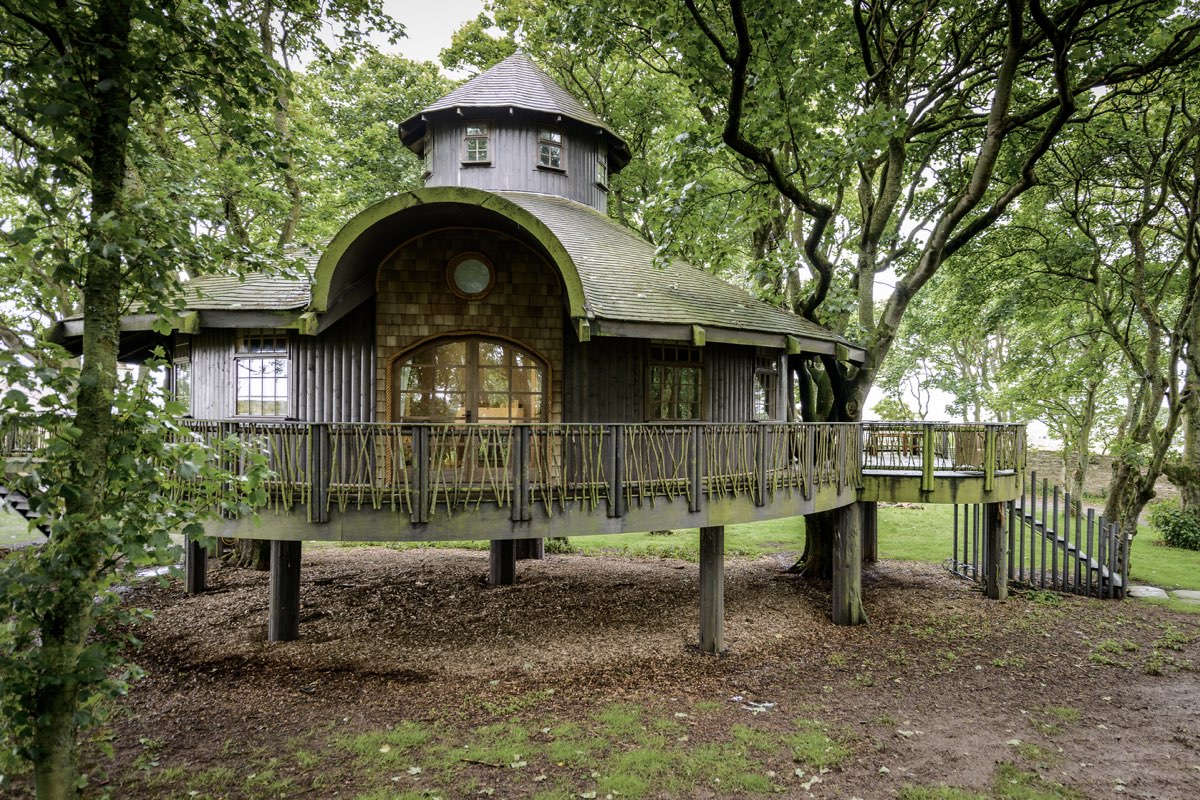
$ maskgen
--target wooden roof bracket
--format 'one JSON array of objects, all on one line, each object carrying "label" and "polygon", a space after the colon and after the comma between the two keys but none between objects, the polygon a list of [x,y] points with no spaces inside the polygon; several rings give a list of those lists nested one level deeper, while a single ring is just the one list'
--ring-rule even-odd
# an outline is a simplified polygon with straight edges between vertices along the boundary
[{"label": "wooden roof bracket", "polygon": [[178,315],[176,322],[174,326],[180,333],[194,335],[199,333],[200,329],[200,315],[198,311],[187,311]]},{"label": "wooden roof bracket", "polygon": [[692,328],[692,344],[695,346],[700,347],[705,345],[706,337],[705,329],[701,326],[695,324],[691,326]]},{"label": "wooden roof bracket", "polygon": [[308,311],[299,316],[297,322],[297,327],[300,334],[311,336],[316,335],[320,329],[320,321],[318,313],[313,311]]},{"label": "wooden roof bracket", "polygon": [[591,327],[589,320],[585,318],[574,318],[577,337],[579,342],[586,342],[590,341],[592,336]]}]

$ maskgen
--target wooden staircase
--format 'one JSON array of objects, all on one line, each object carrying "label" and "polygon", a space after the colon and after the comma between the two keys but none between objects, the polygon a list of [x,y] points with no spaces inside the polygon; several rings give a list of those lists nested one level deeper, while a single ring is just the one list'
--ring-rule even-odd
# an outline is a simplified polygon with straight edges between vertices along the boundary
[{"label": "wooden staircase", "polygon": [[[31,508],[29,500],[25,495],[0,483],[0,504],[7,506],[8,510],[16,514],[26,521],[32,521],[38,516]],[[49,530],[43,526],[39,526],[38,530],[45,536],[49,536]]]},{"label": "wooden staircase", "polygon": [[[1119,528],[1091,509],[1081,510],[1073,504],[1070,495],[1031,472],[1019,498],[1007,504],[1007,575],[1010,582],[1029,588],[1110,599],[1122,599],[1127,591],[1130,539]],[[986,555],[982,546],[981,507],[976,505],[958,505],[955,512],[953,556],[949,560],[950,570],[977,582],[983,582]]]}]

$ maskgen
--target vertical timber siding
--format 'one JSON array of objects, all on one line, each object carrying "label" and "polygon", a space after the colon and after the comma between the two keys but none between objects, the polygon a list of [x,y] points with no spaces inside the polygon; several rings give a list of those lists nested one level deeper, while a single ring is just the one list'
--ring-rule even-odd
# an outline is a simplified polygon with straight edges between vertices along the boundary
[{"label": "vertical timber siding", "polygon": [[192,417],[199,419],[218,419],[232,416],[234,411],[234,369],[233,356],[236,331],[229,329],[205,329],[191,338]]},{"label": "vertical timber siding", "polygon": [[608,338],[595,338],[587,342],[579,342],[573,331],[568,330],[564,335],[566,345],[563,398],[564,421],[613,423],[645,421],[644,357],[646,344],[641,340]]},{"label": "vertical timber siding", "polygon": [[[368,302],[319,336],[301,336],[289,331],[289,418],[310,422],[367,421],[374,419],[374,316],[372,304]],[[234,350],[238,331],[231,329],[205,329],[191,339],[192,417],[199,419],[222,419],[235,417],[235,379]]]},{"label": "vertical timber siding", "polygon": [[291,342],[292,397],[291,416],[301,420],[313,422],[350,422],[371,421],[375,418],[374,393],[375,359],[374,345],[375,325],[373,303],[368,301],[319,336],[294,336]]},{"label": "vertical timber siding", "polygon": [[[463,164],[466,119],[441,117],[428,123],[434,142],[434,154],[426,186],[461,186],[492,191],[524,191],[562,196],[607,213],[607,192],[595,183],[595,161],[597,148],[607,146],[597,131],[570,120],[554,121],[550,118],[540,121],[520,112],[512,115],[500,111],[473,121],[490,122],[489,164]],[[537,167],[538,129],[548,127],[563,133],[566,163],[564,172]]]},{"label": "vertical timber siding", "polygon": [[[571,422],[646,422],[646,372],[644,364],[647,343],[643,340],[598,337],[584,343],[579,343],[569,329],[565,335],[565,368],[563,382],[563,420]],[[704,347],[705,420],[715,422],[745,422],[753,420],[753,392],[755,348],[724,344],[710,344]],[[781,387],[777,407],[780,418],[785,419],[783,400],[785,394]]]},{"label": "vertical timber siding", "polygon": [[[550,421],[562,419],[563,332],[563,300],[559,274],[528,247],[503,234],[456,229],[432,232],[409,242],[382,261],[377,277],[375,398],[377,421],[386,421],[391,413],[387,405],[388,366],[396,355],[431,337],[464,333],[489,334],[511,339],[545,359],[550,367]],[[482,253],[493,265],[496,280],[490,293],[477,301],[459,298],[449,290],[445,271],[450,260],[465,252]]]}]

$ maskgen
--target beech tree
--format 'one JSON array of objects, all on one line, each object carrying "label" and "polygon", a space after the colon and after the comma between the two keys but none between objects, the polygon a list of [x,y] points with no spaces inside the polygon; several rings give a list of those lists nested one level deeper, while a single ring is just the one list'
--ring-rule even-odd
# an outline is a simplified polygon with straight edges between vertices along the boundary
[{"label": "beech tree", "polygon": [[[1085,125],[1098,94],[1120,92],[1149,76],[1171,81],[1174,69],[1198,55],[1196,16],[1174,3],[1133,0],[1079,0],[1048,5],[1036,0],[928,3],[911,0],[856,0],[848,4],[684,0],[665,5],[648,0],[585,3],[572,10],[565,38],[589,41],[601,59],[618,50],[680,80],[708,124],[696,133],[696,147],[722,143],[780,196],[795,218],[805,280],[791,307],[800,315],[840,331],[867,347],[866,363],[858,367],[827,358],[810,363],[809,374],[830,384],[834,402],[805,418],[855,420],[914,298],[940,269],[983,232],[1005,221],[1016,202],[1039,182],[1038,168],[1068,125]],[[810,570],[828,572],[827,520],[809,520]],[[876,276],[895,274],[895,290],[876,303]]]},{"label": "beech tree", "polygon": [[[180,409],[167,405],[149,383],[119,383],[120,316],[133,303],[162,319],[164,333],[179,305],[178,275],[265,265],[246,244],[225,235],[229,218],[222,197],[196,188],[220,185],[213,173],[225,158],[251,157],[286,171],[289,163],[274,115],[286,90],[278,63],[240,7],[189,0],[164,6],[142,0],[0,0],[4,29],[0,41],[3,103],[0,107],[3,254],[0,267],[34,296],[37,308],[57,314],[76,303],[84,319],[81,367],[73,369],[54,348],[37,348],[28,329],[14,338],[35,357],[0,356],[8,389],[1,399],[4,427],[40,426],[51,434],[14,486],[27,494],[48,539],[44,545],[0,562],[0,602],[5,624],[0,635],[0,733],[6,770],[14,753],[32,762],[38,798],[74,798],[84,784],[76,759],[77,730],[94,722],[99,697],[120,690],[133,673],[114,669],[121,662],[110,585],[114,578],[169,545],[168,531],[196,534],[201,516],[219,502],[233,511],[256,499],[255,478],[216,495],[224,480],[213,460],[169,421]],[[347,24],[376,14],[370,1],[326,4],[314,1],[287,7],[310,22],[313,34],[330,14]],[[188,158],[193,149],[205,152],[201,139],[215,143],[209,159]],[[188,481],[187,492],[167,491],[180,480]],[[277,5],[257,20],[285,15]]]}]

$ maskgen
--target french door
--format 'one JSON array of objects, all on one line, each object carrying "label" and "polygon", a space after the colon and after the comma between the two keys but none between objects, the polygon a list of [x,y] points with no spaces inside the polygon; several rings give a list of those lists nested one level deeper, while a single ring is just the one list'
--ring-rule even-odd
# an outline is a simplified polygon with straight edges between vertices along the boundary
[{"label": "french door", "polygon": [[547,417],[546,386],[546,367],[537,357],[511,342],[479,336],[434,341],[396,364],[392,373],[391,420],[399,422],[504,423],[545,421]]}]

